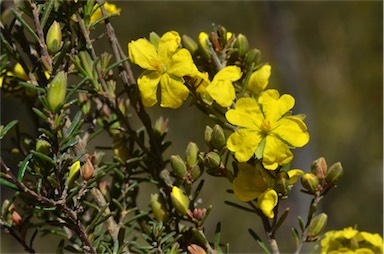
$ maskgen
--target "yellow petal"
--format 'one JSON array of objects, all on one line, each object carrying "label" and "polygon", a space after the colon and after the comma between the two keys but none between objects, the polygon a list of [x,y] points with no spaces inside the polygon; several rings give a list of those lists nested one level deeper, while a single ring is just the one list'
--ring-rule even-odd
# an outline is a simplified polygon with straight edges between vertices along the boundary
[{"label": "yellow petal", "polygon": [[172,56],[169,63],[168,64],[167,69],[167,73],[177,76],[177,77],[190,76],[192,77],[198,74],[198,70],[193,61],[192,57],[190,53],[187,49],[180,49]]},{"label": "yellow petal", "polygon": [[225,115],[229,123],[242,127],[250,128],[251,129],[258,130],[263,117],[262,113],[258,104],[254,99],[250,98],[240,98],[236,103],[236,108],[231,110],[227,111],[226,115]]},{"label": "yellow petal", "polygon": [[29,78],[27,74],[24,70],[24,69],[20,63],[16,63],[14,67],[14,68],[13,72],[15,76],[19,78],[27,81],[28,79],[29,81]]},{"label": "yellow petal", "polygon": [[262,109],[264,113],[266,119],[267,119],[272,123],[276,122],[277,121],[294,106],[295,102],[294,98],[290,95],[286,94],[282,95],[279,99],[279,93],[277,90],[273,89],[269,89],[269,90],[264,91],[260,97],[259,96],[259,101],[262,105]]},{"label": "yellow petal", "polygon": [[214,77],[212,81],[212,83],[219,82],[217,81],[225,80],[236,81],[240,79],[242,75],[241,70],[239,67],[235,66],[227,66],[218,72]]},{"label": "yellow petal", "polygon": [[157,72],[151,71],[145,71],[138,79],[138,87],[140,91],[143,104],[147,107],[150,107],[157,103],[157,88],[160,81],[161,76],[162,75]]},{"label": "yellow petal", "polygon": [[160,60],[163,64],[167,65],[168,62],[175,53],[179,46],[181,42],[181,39],[179,35],[176,31],[170,31],[166,33],[160,38],[160,39],[158,47],[159,56]]},{"label": "yellow petal", "polygon": [[242,73],[240,68],[236,66],[227,66],[218,72],[213,79],[211,83],[207,88],[207,90],[210,95],[220,106],[225,107],[231,106],[234,99],[235,99],[236,95],[232,82],[237,80],[241,78]]},{"label": "yellow petal", "polygon": [[245,202],[253,200],[257,198],[267,189],[267,185],[266,185],[260,172],[257,168],[247,163],[239,163],[239,170],[237,175],[233,182],[233,187],[234,193],[240,200]]},{"label": "yellow petal", "polygon": [[288,174],[289,178],[289,184],[292,185],[297,182],[298,178],[299,177],[305,174],[304,173],[302,170],[296,169],[292,169],[290,170],[289,170],[287,174]]},{"label": "yellow petal", "polygon": [[276,128],[272,130],[272,133],[289,144],[294,147],[301,147],[308,143],[309,139],[310,139],[309,134],[307,131],[307,128],[305,124],[299,117],[293,116],[286,116],[288,117],[284,117],[278,121],[277,126]]},{"label": "yellow petal", "polygon": [[183,84],[182,80],[183,79],[170,77],[168,74],[163,74],[160,82],[161,88],[161,107],[172,108],[174,109],[180,107],[189,94],[189,89]]},{"label": "yellow petal", "polygon": [[[117,14],[121,12],[121,8],[117,8],[115,4],[110,4],[106,2],[105,3],[103,6],[104,6],[108,15],[115,14]],[[91,24],[92,23],[102,18],[103,16],[101,10],[101,9],[97,3],[94,7],[98,9],[96,10],[95,10],[90,19]],[[75,2],[77,2],[76,0]]]},{"label": "yellow petal", "polygon": [[258,94],[267,87],[270,75],[271,75],[271,66],[267,64],[268,65],[264,65],[259,69],[252,73],[247,88],[253,92],[254,94]]},{"label": "yellow petal", "polygon": [[368,242],[374,246],[377,247],[382,248],[383,246],[383,241],[382,237],[378,234],[374,234],[362,231],[362,232],[359,233],[357,238],[358,238],[359,241],[363,241],[363,240]]},{"label": "yellow petal", "polygon": [[240,129],[230,135],[227,141],[227,146],[229,150],[235,153],[235,158],[240,162],[245,162],[247,161],[254,155],[257,148],[263,137],[259,132],[252,131],[245,129]]},{"label": "yellow petal", "polygon": [[278,166],[279,165],[285,165],[289,163],[293,158],[293,154],[291,152],[289,148],[284,142],[277,138],[269,134],[266,138],[266,142],[263,153],[263,164],[265,168],[271,170],[275,170]]},{"label": "yellow petal", "polygon": [[128,45],[128,51],[129,57],[132,63],[139,65],[142,68],[148,70],[160,70],[161,68],[161,64],[158,55],[154,46],[146,39],[141,38],[135,41],[130,42]]},{"label": "yellow petal", "polygon": [[258,206],[262,211],[268,218],[273,218],[274,216],[274,212],[273,210],[276,205],[277,205],[278,201],[278,197],[277,192],[273,189],[268,189],[268,190],[261,194],[257,201]]}]

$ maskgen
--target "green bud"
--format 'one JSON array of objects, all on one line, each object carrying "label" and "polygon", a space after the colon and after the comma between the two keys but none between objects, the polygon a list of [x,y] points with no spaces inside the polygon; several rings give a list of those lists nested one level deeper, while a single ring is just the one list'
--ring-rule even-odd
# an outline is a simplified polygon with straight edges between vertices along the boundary
[{"label": "green bud", "polygon": [[202,171],[199,165],[198,164],[196,165],[190,169],[190,172],[191,178],[194,182],[195,181],[201,176],[202,172]]},{"label": "green bud", "polygon": [[210,147],[211,145],[212,134],[213,130],[210,126],[206,126],[205,133],[205,138],[204,136],[206,144]]},{"label": "green bud", "polygon": [[309,241],[313,241],[317,240],[318,237],[321,232],[325,227],[327,222],[327,214],[323,213],[321,213],[313,218],[309,226],[308,233],[308,239]]},{"label": "green bud", "polygon": [[227,31],[225,27],[220,25],[219,24],[218,30],[217,32],[220,40],[220,44],[223,46],[225,46],[227,43]]},{"label": "green bud", "polygon": [[158,194],[151,194],[150,203],[152,211],[156,220],[160,222],[163,222],[168,220],[169,216],[167,209],[166,204],[163,198]]},{"label": "green bud", "polygon": [[261,54],[260,50],[256,49],[251,49],[250,52],[249,50],[245,56],[245,63],[247,66],[251,66],[253,63],[255,67],[257,65],[261,62]]},{"label": "green bud", "polygon": [[189,209],[190,200],[188,198],[182,191],[182,190],[175,186],[173,186],[171,194],[171,201],[175,209],[182,215],[188,214],[187,213]]},{"label": "green bud", "polygon": [[58,52],[60,50],[62,41],[62,34],[60,24],[56,21],[54,21],[50,27],[47,33],[46,40],[47,47],[50,54],[54,54]]},{"label": "green bud", "polygon": [[220,166],[221,160],[221,159],[220,155],[215,152],[212,151],[212,152],[207,153],[205,158],[204,163],[207,168],[211,170],[216,169]]},{"label": "green bud", "polygon": [[49,155],[51,151],[51,144],[47,141],[43,139],[38,139],[36,143],[36,151],[37,151],[46,155]]},{"label": "green bud", "polygon": [[237,53],[239,57],[243,57],[248,52],[249,48],[249,46],[247,38],[243,34],[239,34],[236,39],[234,43],[234,48],[238,49],[237,50]]},{"label": "green bud", "polygon": [[152,31],[149,35],[149,39],[152,45],[155,45],[153,46],[157,49],[159,44],[160,38],[160,37],[157,33],[153,32]]},{"label": "green bud", "polygon": [[226,140],[225,136],[224,131],[221,126],[216,124],[213,128],[212,131],[211,140],[210,142],[214,148],[220,151],[226,144]]},{"label": "green bud", "polygon": [[60,71],[53,79],[50,83],[48,87],[47,96],[47,100],[52,111],[55,111],[59,105],[63,103],[65,99],[67,87],[67,73],[63,71]]},{"label": "green bud", "polygon": [[207,33],[201,32],[198,37],[198,45],[199,51],[203,58],[207,59],[205,60],[210,60],[212,57],[210,51],[210,47],[207,41],[209,40],[209,37]]},{"label": "green bud", "polygon": [[198,49],[198,46],[196,42],[193,39],[186,35],[183,35],[182,38],[182,44],[189,52],[190,50],[190,52],[193,56],[194,54]]},{"label": "green bud", "polygon": [[284,195],[285,196],[287,195],[290,189],[289,178],[287,172],[281,171],[277,174],[275,181],[275,190],[280,193]]},{"label": "green bud", "polygon": [[326,175],[326,182],[332,185],[336,184],[337,181],[341,178],[343,174],[343,170],[342,166],[340,162],[338,162],[334,164],[328,169],[328,171]]},{"label": "green bud", "polygon": [[185,163],[183,159],[178,155],[172,155],[170,158],[170,160],[171,166],[176,177],[182,179],[186,176],[187,172],[187,168]]},{"label": "green bud", "polygon": [[156,121],[154,127],[154,131],[155,131],[160,134],[160,137],[168,132],[168,119],[164,119],[161,115]]},{"label": "green bud", "polygon": [[318,180],[317,176],[311,173],[306,173],[308,174],[303,175],[301,179],[302,186],[310,193],[314,194],[318,189],[319,184],[319,180]]},{"label": "green bud", "polygon": [[189,168],[191,168],[195,166],[198,162],[198,157],[199,149],[196,143],[190,142],[187,147],[185,153],[186,163]]},{"label": "green bud", "polygon": [[322,157],[320,157],[320,158],[316,160],[312,163],[311,170],[313,174],[314,174],[318,177],[319,181],[323,181],[327,172],[327,165],[325,159]]},{"label": "green bud", "polygon": [[206,239],[200,230],[196,228],[192,228],[191,231],[192,233],[192,237],[195,241],[203,246],[205,246],[207,244],[207,240]]}]

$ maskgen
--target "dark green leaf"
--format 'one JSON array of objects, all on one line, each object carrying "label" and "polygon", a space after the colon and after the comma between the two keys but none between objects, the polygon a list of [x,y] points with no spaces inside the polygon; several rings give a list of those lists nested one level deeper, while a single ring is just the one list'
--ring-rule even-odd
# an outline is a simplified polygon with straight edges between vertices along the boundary
[{"label": "dark green leaf", "polygon": [[4,127],[2,125],[2,127],[0,131],[0,139],[2,139],[12,127],[13,127],[19,122],[16,120],[14,120],[12,121]]},{"label": "dark green leaf", "polygon": [[291,228],[292,232],[295,242],[296,246],[299,246],[300,242],[300,238],[298,232],[296,228],[292,228],[292,230]]},{"label": "dark green leaf", "polygon": [[21,82],[18,82],[19,85],[24,87],[27,88],[38,91],[38,92],[45,93],[46,90],[44,88],[40,87],[37,86],[27,82],[19,81]]},{"label": "dark green leaf", "polygon": [[298,220],[301,232],[304,232],[305,226],[304,227],[305,224],[303,219],[299,216],[298,215]]},{"label": "dark green leaf", "polygon": [[48,121],[48,116],[44,113],[38,109],[33,107],[32,110],[41,118],[45,121]]},{"label": "dark green leaf", "polygon": [[49,163],[54,166],[56,165],[55,161],[53,159],[46,155],[42,153],[32,150],[31,153],[32,154],[40,159]]},{"label": "dark green leaf", "polygon": [[35,32],[22,18],[17,12],[16,10],[12,8],[11,11],[15,17],[22,25],[32,36],[37,42],[39,41],[39,37],[38,36]]},{"label": "dark green leaf", "polygon": [[257,213],[255,211],[251,209],[240,205],[232,202],[230,201],[224,201],[225,204],[232,206],[236,208],[238,208],[245,211],[253,213]]},{"label": "dark green leaf", "polygon": [[279,218],[276,224],[273,228],[272,232],[276,232],[283,223],[287,217],[289,213],[289,208],[287,208],[284,212]]},{"label": "dark green leaf", "polygon": [[78,111],[74,117],[70,126],[67,131],[67,136],[70,136],[74,130],[76,130],[79,125],[81,118],[81,111]]},{"label": "dark green leaf", "polygon": [[216,226],[214,240],[214,248],[217,252],[219,254],[219,253],[223,253],[220,247],[221,230],[221,224],[219,221]]},{"label": "dark green leaf", "polygon": [[11,183],[3,178],[0,178],[0,185],[2,185],[9,188],[16,190],[19,190],[15,184]]},{"label": "dark green leaf", "polygon": [[48,5],[46,2],[46,7],[43,13],[43,15],[40,22],[41,24],[41,28],[43,29],[47,21],[52,9],[53,5],[53,3],[57,0],[49,0]]},{"label": "dark green leaf", "polygon": [[67,143],[63,146],[61,147],[60,151],[63,152],[64,152],[69,148],[76,145],[78,142],[78,140],[73,140]]},{"label": "dark green leaf", "polygon": [[88,233],[92,232],[93,228],[96,226],[99,219],[103,214],[107,208],[108,208],[109,204],[106,204],[106,205],[102,207],[98,213],[97,213],[95,217],[87,228],[86,231]]},{"label": "dark green leaf", "polygon": [[19,169],[17,178],[18,180],[22,180],[25,174],[25,172],[29,163],[31,158],[32,158],[32,154],[28,154],[23,161]]}]

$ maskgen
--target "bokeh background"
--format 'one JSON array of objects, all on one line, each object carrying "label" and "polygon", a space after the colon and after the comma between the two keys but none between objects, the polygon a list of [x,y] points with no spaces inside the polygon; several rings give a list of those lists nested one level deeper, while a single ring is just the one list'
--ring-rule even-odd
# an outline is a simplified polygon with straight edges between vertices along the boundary
[{"label": "bokeh background", "polygon": [[[329,215],[327,230],[356,226],[360,230],[383,234],[383,226],[383,1],[377,1],[169,1],[110,1],[122,8],[122,13],[112,21],[121,44],[126,48],[127,43],[140,37],[147,37],[152,30],[160,35],[172,29],[196,39],[200,31],[210,32],[213,24],[222,25],[235,34],[241,33],[247,36],[250,46],[261,49],[263,60],[272,64],[272,74],[269,87],[279,89],[281,93],[291,93],[296,99],[295,113],[303,113],[307,115],[306,121],[311,137],[309,144],[295,151],[294,167],[309,171],[311,162],[323,155],[329,164],[340,161],[344,168],[344,176],[337,187],[326,196],[320,209]],[[206,233],[212,240],[216,223],[221,222],[223,242],[229,242],[231,253],[256,253],[261,251],[246,229],[252,228],[262,235],[261,222],[258,218],[224,204],[225,200],[237,201],[225,191],[232,186],[223,179],[204,175],[206,185],[202,195],[203,205],[213,205],[213,210],[208,219]],[[198,143],[202,150],[206,149],[203,141],[205,125],[214,124],[197,110],[185,106],[179,111],[156,108],[148,110],[154,119],[162,115],[169,118],[169,140],[175,141],[167,154],[183,154],[189,140]],[[293,239],[290,233],[290,226],[297,226],[297,215],[305,216],[310,198],[299,192],[299,185],[293,190],[293,200],[283,202],[283,206],[292,207],[288,220],[287,229],[276,236],[281,244],[281,251],[288,253],[293,251]],[[9,107],[4,102],[8,99],[2,98],[1,116],[3,124],[13,120],[18,111],[17,107]],[[13,239],[2,233],[1,252],[23,252]],[[50,239],[45,238],[37,244],[39,252],[54,251],[53,247],[49,245]],[[105,40],[97,43],[97,50],[101,52],[110,50]],[[145,192],[141,197],[142,209],[147,209],[148,196]]]}]

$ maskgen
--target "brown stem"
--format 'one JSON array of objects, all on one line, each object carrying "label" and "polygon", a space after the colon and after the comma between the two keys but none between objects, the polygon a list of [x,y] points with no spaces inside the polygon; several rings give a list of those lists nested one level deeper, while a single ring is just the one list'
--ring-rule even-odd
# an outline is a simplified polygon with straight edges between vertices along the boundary
[{"label": "brown stem", "polygon": [[24,185],[24,184],[15,177],[8,166],[4,162],[0,156],[0,164],[5,171],[6,175],[4,177],[11,182],[17,186],[20,192],[22,192],[31,198],[32,198],[42,204],[45,205],[58,208],[58,210],[62,210],[70,219],[74,226],[73,228],[79,236],[84,245],[83,249],[92,254],[96,254],[96,250],[93,247],[87,235],[84,227],[81,223],[80,219],[77,217],[77,213],[73,211],[65,204],[65,200],[55,201],[38,194]]}]

